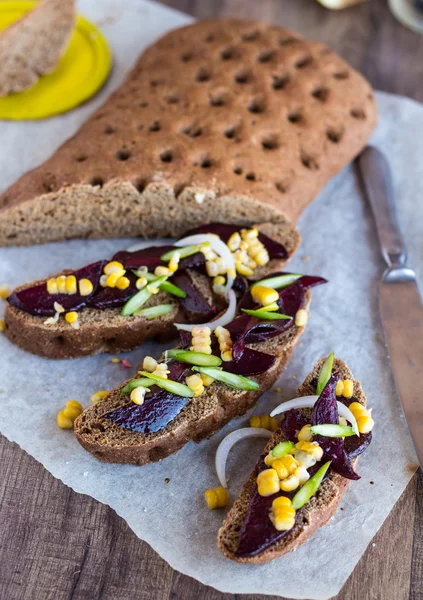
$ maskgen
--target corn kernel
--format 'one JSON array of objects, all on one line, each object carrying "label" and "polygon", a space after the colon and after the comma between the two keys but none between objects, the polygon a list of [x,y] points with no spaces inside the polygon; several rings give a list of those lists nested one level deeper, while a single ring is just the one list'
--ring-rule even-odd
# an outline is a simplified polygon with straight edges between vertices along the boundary
[{"label": "corn kernel", "polygon": [[86,296],[90,295],[93,291],[93,285],[91,281],[88,279],[84,278],[79,281],[79,291],[81,296]]},{"label": "corn kernel", "polygon": [[68,294],[76,294],[77,292],[77,281],[75,276],[73,275],[68,275],[66,278],[66,290]]},{"label": "corn kernel", "polygon": [[250,427],[256,428],[260,428],[261,426],[261,417],[259,416],[255,416],[255,415],[250,417],[249,422]]},{"label": "corn kernel", "polygon": [[298,440],[300,441],[311,442],[313,437],[312,433],[311,432],[311,424],[306,424],[308,425],[304,425],[298,434]]},{"label": "corn kernel", "polygon": [[257,285],[252,288],[251,293],[252,296],[255,301],[263,306],[271,304],[279,299],[279,295],[277,291],[271,288],[261,285]]},{"label": "corn kernel", "polygon": [[158,364],[156,360],[150,356],[146,356],[143,361],[143,370],[146,371],[151,372],[155,371],[158,365]]},{"label": "corn kernel", "polygon": [[2,334],[5,330],[6,329],[5,322],[4,320],[0,319],[0,331]]},{"label": "corn kernel", "polygon": [[251,268],[248,267],[244,264],[239,261],[235,261],[235,264],[236,270],[239,274],[243,276],[248,277],[252,276],[254,272]]},{"label": "corn kernel", "polygon": [[206,264],[206,270],[209,277],[213,277],[213,278],[219,275],[219,270],[218,266],[215,261],[215,260],[211,261],[207,261]]},{"label": "corn kernel", "polygon": [[167,376],[167,375],[170,371],[168,370],[167,365],[165,362],[160,362],[162,363],[158,363],[156,368],[154,372],[158,375]]},{"label": "corn kernel", "polygon": [[286,479],[289,475],[291,473],[289,473],[287,468],[282,460],[282,458],[276,458],[272,463],[272,468],[275,469],[280,480]]},{"label": "corn kernel", "polygon": [[293,474],[294,475],[298,478],[300,485],[303,485],[310,477],[309,472],[308,474],[307,468],[302,465],[299,465],[295,470]]},{"label": "corn kernel", "polygon": [[269,515],[275,527],[279,531],[287,531],[291,529],[295,524],[295,517],[296,511],[290,506],[285,506],[275,510]]},{"label": "corn kernel", "polygon": [[302,466],[307,469],[315,465],[317,461],[316,460],[313,455],[306,452],[305,451],[296,449],[295,452],[295,458],[299,464],[301,466]]},{"label": "corn kernel", "polygon": [[158,277],[164,276],[168,276],[170,273],[170,272],[169,268],[165,266],[160,265],[155,268],[154,274]]},{"label": "corn kernel", "polygon": [[295,325],[298,327],[303,327],[307,324],[308,318],[309,317],[308,312],[304,309],[299,309],[296,314],[295,317]]},{"label": "corn kernel", "polygon": [[348,407],[351,412],[352,412],[356,419],[359,417],[367,414],[367,410],[366,409],[363,405],[358,402],[352,402]]},{"label": "corn kernel", "polygon": [[144,288],[147,284],[148,282],[146,278],[144,277],[139,277],[136,281],[136,283],[135,284],[137,289],[140,290]]},{"label": "corn kernel", "polygon": [[264,496],[269,496],[279,491],[279,479],[277,473],[273,468],[269,468],[264,470],[258,475],[257,480],[258,491],[259,495]]},{"label": "corn kernel", "polygon": [[284,518],[295,518],[296,511],[295,510],[292,506],[287,506],[286,504],[285,506],[281,506],[274,509],[273,508],[274,516],[275,518],[279,517]]},{"label": "corn kernel", "polygon": [[288,454],[278,459],[282,461],[284,465],[287,469],[289,474],[291,475],[295,470],[297,468],[298,464],[297,460],[296,460],[292,455]]},{"label": "corn kernel", "polygon": [[259,252],[254,255],[254,259],[257,265],[259,266],[263,266],[267,264],[269,262],[270,258],[267,250],[263,247]]},{"label": "corn kernel", "polygon": [[178,268],[180,260],[180,254],[176,251],[172,256],[168,264],[168,266],[170,273],[175,273]]},{"label": "corn kernel", "polygon": [[59,292],[56,279],[52,278],[54,279],[49,279],[47,282],[47,292],[50,294],[58,294]]},{"label": "corn kernel", "polygon": [[101,287],[107,287],[107,280],[108,276],[106,275],[101,275],[99,282]]},{"label": "corn kernel", "polygon": [[211,331],[210,327],[203,325],[198,325],[193,327],[192,332],[193,335],[201,335],[205,336],[210,337],[211,333]]},{"label": "corn kernel", "polygon": [[230,237],[227,243],[227,245],[231,252],[235,252],[239,247],[241,242],[241,237],[239,233],[238,232],[234,232]]},{"label": "corn kernel", "polygon": [[110,275],[116,272],[120,272],[120,271],[124,270],[124,268],[123,264],[117,261],[110,261],[104,268],[104,272],[106,275]]},{"label": "corn kernel", "polygon": [[368,415],[363,415],[365,416],[360,416],[357,420],[357,424],[359,432],[363,434],[369,433],[373,428],[374,426],[374,421],[372,417]]},{"label": "corn kernel", "polygon": [[273,462],[277,459],[273,456],[272,452],[269,452],[266,456],[264,460],[265,464],[268,466],[272,466]]},{"label": "corn kernel", "polygon": [[261,427],[265,429],[270,430],[270,416],[268,415],[263,415],[260,417],[261,421]]},{"label": "corn kernel", "polygon": [[347,426],[348,424],[347,420],[344,417],[340,416],[338,420],[339,425],[343,426]]},{"label": "corn kernel", "polygon": [[128,288],[130,284],[130,280],[127,277],[123,276],[119,278],[116,283],[116,288],[123,290]]},{"label": "corn kernel", "polygon": [[119,279],[125,275],[126,271],[122,268],[123,269],[113,271],[107,278],[107,287],[111,287],[112,288],[116,287],[116,285]]},{"label": "corn kernel", "polygon": [[335,391],[336,395],[336,396],[341,397],[343,394],[344,388],[344,384],[343,380],[338,380]]},{"label": "corn kernel", "polygon": [[68,417],[65,416],[64,411],[65,410],[61,410],[57,415],[56,420],[57,425],[61,428],[64,429],[73,429],[73,420]]},{"label": "corn kernel", "polygon": [[57,276],[56,281],[59,294],[60,293],[65,294],[67,293],[66,284],[66,276],[63,275],[58,277]]},{"label": "corn kernel", "polygon": [[78,314],[76,311],[73,311],[66,313],[65,318],[66,322],[70,324],[75,323],[77,320],[78,322]]},{"label": "corn kernel", "polygon": [[54,310],[57,311],[55,312],[60,314],[64,312],[65,312],[65,310],[63,306],[57,302],[54,302]]},{"label": "corn kernel", "polygon": [[282,507],[289,507],[293,506],[291,500],[287,497],[283,496],[279,496],[279,497],[272,501],[272,509],[275,510]]},{"label": "corn kernel", "polygon": [[3,284],[1,285],[0,286],[0,297],[2,300],[6,300],[10,294],[10,290],[8,285],[7,284]]},{"label": "corn kernel", "polygon": [[253,240],[258,237],[259,233],[257,228],[254,227],[250,229],[245,229],[241,230],[241,236],[242,240],[247,241]]},{"label": "corn kernel", "polygon": [[209,509],[223,508],[228,502],[229,496],[228,498],[228,493],[226,489],[222,487],[218,487],[214,489],[209,489],[205,491],[204,496]]},{"label": "corn kernel", "polygon": [[109,394],[110,393],[106,390],[101,390],[95,393],[96,394],[91,395],[90,400],[92,404],[96,404]]},{"label": "corn kernel", "polygon": [[74,420],[82,413],[83,409],[82,404],[75,400],[71,400],[66,402],[65,409],[64,407],[63,412],[64,416],[70,419]]},{"label": "corn kernel", "polygon": [[200,376],[195,374],[186,378],[186,385],[194,392],[194,396],[197,397],[201,395],[204,391],[204,385],[202,380]]},{"label": "corn kernel", "polygon": [[213,285],[220,286],[221,286],[225,285],[226,281],[224,277],[221,275],[217,276],[213,279]]},{"label": "corn kernel", "polygon": [[272,432],[276,432],[278,430],[279,426],[279,424],[276,418],[275,417],[271,417],[270,422],[270,429]]},{"label": "corn kernel", "polygon": [[154,282],[152,283],[147,285],[146,288],[151,294],[155,295],[159,293],[159,288]]},{"label": "corn kernel", "polygon": [[228,350],[221,353],[221,357],[224,362],[232,361],[233,358],[231,350]]},{"label": "corn kernel", "polygon": [[293,474],[288,477],[288,478],[281,481],[280,482],[280,489],[283,491],[292,491],[298,488],[300,484],[298,477]]},{"label": "corn kernel", "polygon": [[146,388],[140,386],[135,388],[131,391],[130,397],[132,402],[138,405],[142,405],[144,403],[145,397],[147,390]]},{"label": "corn kernel", "polygon": [[210,346],[211,345],[203,344],[205,343],[201,344],[196,344],[193,348],[195,352],[197,352],[207,354],[212,354],[212,350]]},{"label": "corn kernel", "polygon": [[202,380],[204,386],[207,387],[211,385],[215,380],[211,377],[207,375],[203,374],[200,374],[200,376]]},{"label": "corn kernel", "polygon": [[343,383],[344,386],[343,391],[343,397],[347,398],[351,398],[353,396],[354,388],[354,384],[352,380],[346,379]]},{"label": "corn kernel", "polygon": [[322,458],[323,454],[323,450],[318,443],[314,442],[301,441],[296,444],[296,449],[305,452],[310,455],[318,461]]}]

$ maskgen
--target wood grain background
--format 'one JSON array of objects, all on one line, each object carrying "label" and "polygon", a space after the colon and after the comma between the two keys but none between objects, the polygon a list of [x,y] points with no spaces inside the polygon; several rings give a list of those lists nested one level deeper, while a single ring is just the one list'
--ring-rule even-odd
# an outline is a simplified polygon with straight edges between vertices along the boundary
[{"label": "wood grain background", "polygon": [[[89,497],[77,494],[55,479],[34,460],[16,446],[0,436],[0,463],[2,467],[0,485],[0,600],[271,600],[270,596],[243,596],[220,593],[172,570],[148,545],[137,538],[122,519],[112,510]],[[408,96],[423,101],[423,37],[409,31],[396,22],[390,13],[384,0],[371,0],[365,4],[340,12],[328,11],[312,0],[166,0],[166,4],[200,18],[218,16],[237,16],[261,19],[277,23],[329,44],[369,79],[375,88]],[[423,476],[419,470],[370,546],[336,600],[423,600]]]}]

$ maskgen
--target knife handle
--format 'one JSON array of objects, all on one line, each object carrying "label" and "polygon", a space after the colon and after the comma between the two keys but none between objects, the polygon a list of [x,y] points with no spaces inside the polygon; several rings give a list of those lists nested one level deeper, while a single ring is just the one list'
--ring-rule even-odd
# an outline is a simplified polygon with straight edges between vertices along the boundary
[{"label": "knife handle", "polygon": [[375,220],[379,239],[383,256],[389,267],[400,267],[406,265],[407,255],[405,244],[400,229],[395,205],[392,180],[389,165],[384,155],[374,147],[368,146],[357,159],[365,191],[371,206]]}]

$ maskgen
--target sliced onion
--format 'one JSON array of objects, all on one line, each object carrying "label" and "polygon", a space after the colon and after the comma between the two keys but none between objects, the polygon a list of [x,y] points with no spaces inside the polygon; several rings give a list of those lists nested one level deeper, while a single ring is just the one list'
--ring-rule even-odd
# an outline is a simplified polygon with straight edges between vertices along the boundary
[{"label": "sliced onion", "polygon": [[227,296],[229,304],[227,310],[217,319],[206,323],[196,324],[188,324],[176,323],[174,324],[177,329],[191,332],[194,327],[203,326],[208,326],[212,332],[219,326],[224,326],[229,323],[235,318],[236,310],[236,306],[237,302],[235,292],[231,289],[230,289]]},{"label": "sliced onion", "polygon": [[246,428],[242,428],[234,431],[229,434],[222,440],[217,449],[216,454],[215,463],[217,475],[222,487],[227,488],[226,473],[226,464],[228,455],[233,446],[240,440],[251,437],[261,437],[269,439],[273,435],[271,431],[261,428],[255,428],[250,427]]},{"label": "sliced onion", "polygon": [[[292,409],[312,408],[319,397],[318,395],[309,395],[284,402],[277,406],[270,414],[271,417]],[[352,412],[341,402],[337,401],[338,413],[348,421],[349,421],[356,435],[359,436],[359,432],[357,422]]]},{"label": "sliced onion", "polygon": [[126,249],[129,252],[135,252],[139,250],[141,250],[147,247],[148,241],[144,239],[144,240],[141,241],[134,244],[133,244]]},{"label": "sliced onion", "polygon": [[[188,245],[193,245],[202,244],[205,242],[209,242],[212,249],[223,258],[227,269],[235,273],[235,263],[231,252],[226,244],[215,234],[196,234],[181,239],[174,243],[175,247],[180,247]],[[224,287],[225,294],[232,286],[235,278],[226,273],[226,283]]]}]

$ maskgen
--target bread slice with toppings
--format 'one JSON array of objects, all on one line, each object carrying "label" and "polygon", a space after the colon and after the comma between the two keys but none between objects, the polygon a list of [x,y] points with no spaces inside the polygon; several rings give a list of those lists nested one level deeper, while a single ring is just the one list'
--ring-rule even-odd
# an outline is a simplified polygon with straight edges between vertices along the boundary
[{"label": "bread slice with toppings", "polygon": [[[349,480],[331,470],[329,475],[322,483],[315,494],[297,513],[297,518],[294,527],[280,540],[258,554],[248,557],[237,557],[236,553],[239,542],[241,529],[246,515],[251,497],[257,486],[258,465],[256,465],[248,481],[235,501],[218,533],[217,542],[219,549],[228,558],[244,564],[261,564],[274,560],[295,549],[304,542],[319,528],[325,525],[333,516],[349,484]],[[353,380],[353,376],[347,365],[341,359],[335,359],[333,370],[339,372],[342,379],[352,379],[354,384],[354,394],[352,400],[366,406],[366,398],[359,381]],[[297,391],[297,396],[315,395],[316,391],[315,384],[324,360],[318,361],[315,367]],[[286,439],[280,429],[271,437],[263,452],[264,456],[270,452],[275,445]],[[311,409],[303,409],[307,417],[311,417]],[[354,466],[357,459],[353,459]]]},{"label": "bread slice with toppings", "polygon": [[[293,324],[288,330],[268,341],[251,345],[252,348],[277,357],[272,369],[251,378],[259,383],[260,389],[256,391],[243,391],[230,388],[224,384],[216,381],[206,388],[202,395],[191,399],[176,417],[163,429],[155,433],[144,434],[125,429],[105,417],[107,414],[120,407],[131,403],[130,396],[121,392],[127,381],[97,404],[87,409],[76,420],[74,425],[76,437],[81,445],[97,458],[105,462],[142,465],[160,460],[176,452],[191,440],[198,442],[214,434],[233,418],[243,415],[278,378],[287,364],[304,329]],[[310,294],[307,290],[305,310],[309,308]]]}]

